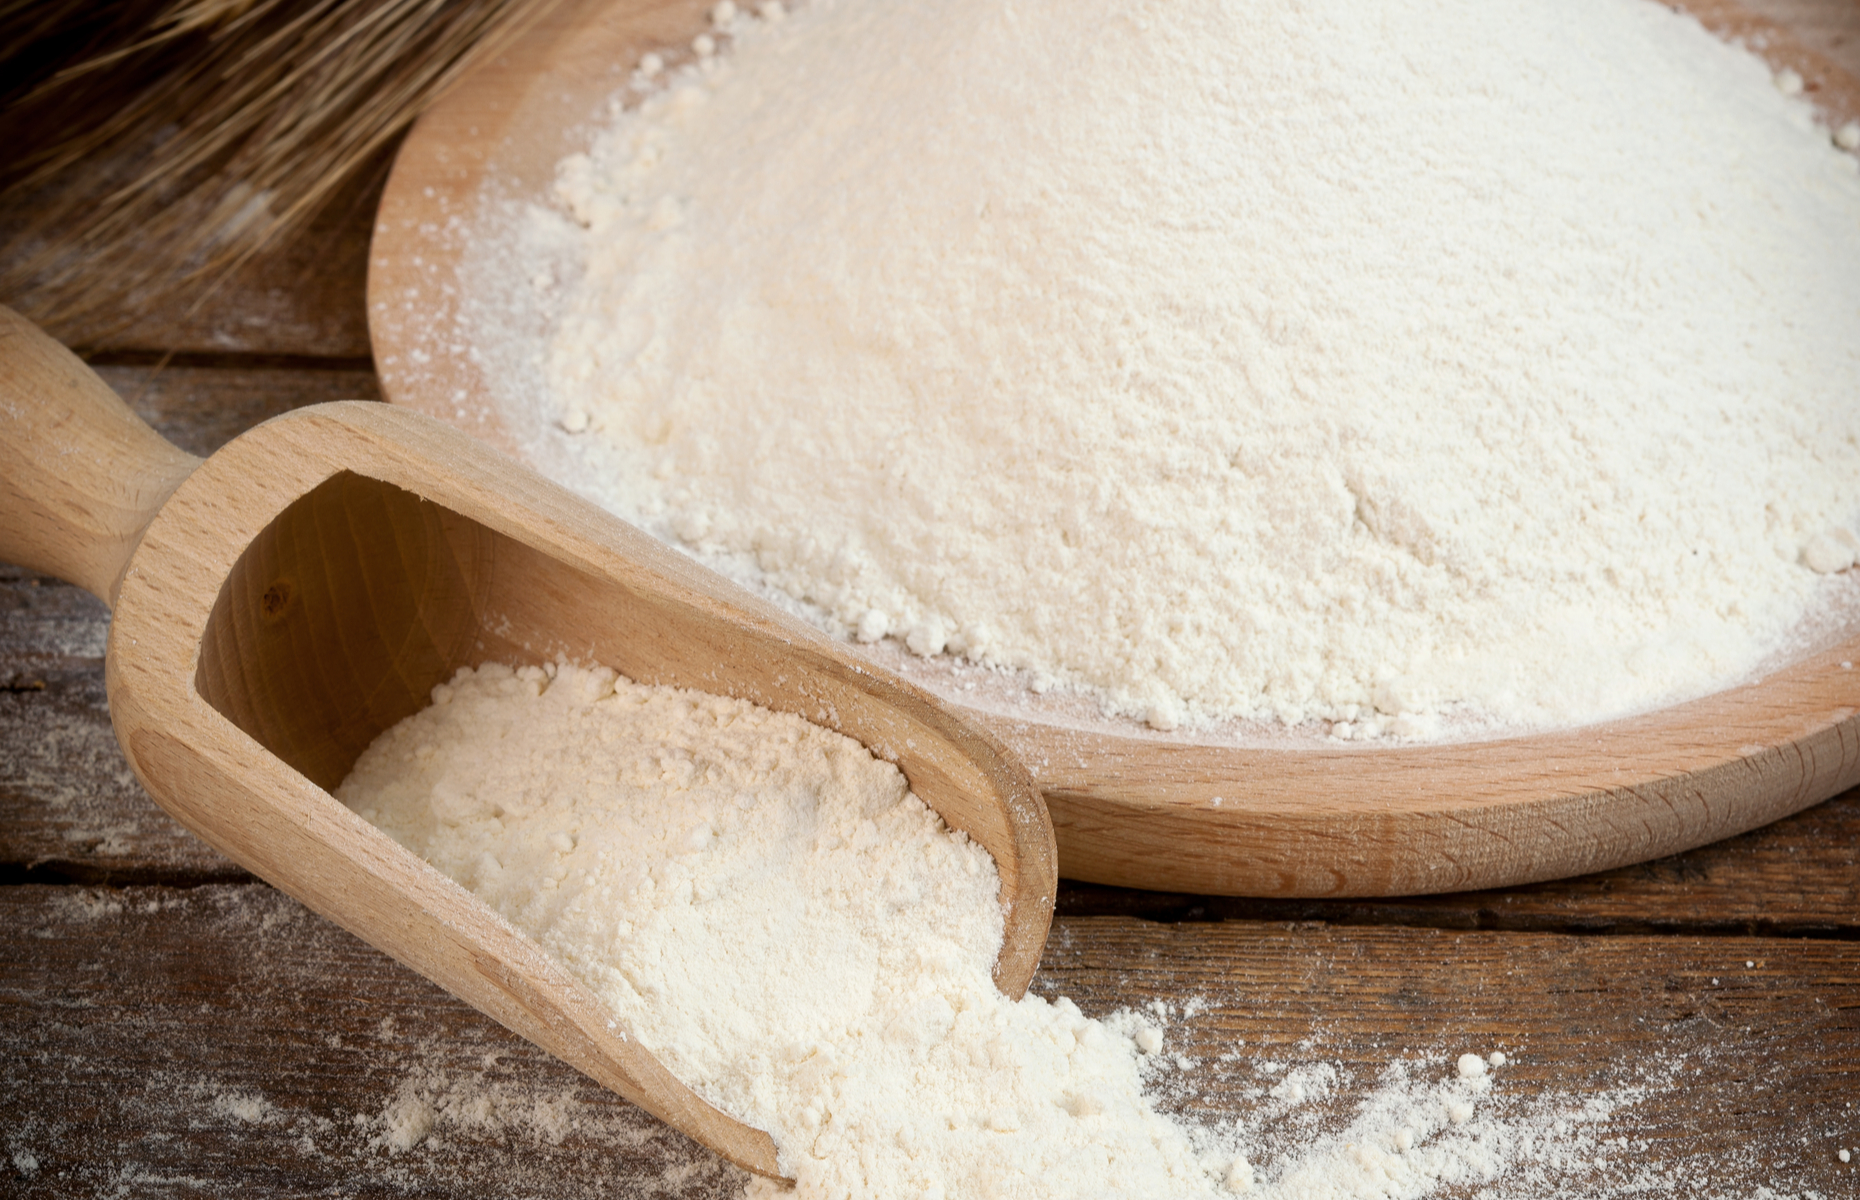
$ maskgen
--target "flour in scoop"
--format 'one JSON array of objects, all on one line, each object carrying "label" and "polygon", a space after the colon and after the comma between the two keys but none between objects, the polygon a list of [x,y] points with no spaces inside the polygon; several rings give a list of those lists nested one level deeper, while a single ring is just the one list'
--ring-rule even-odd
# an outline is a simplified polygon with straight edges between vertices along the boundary
[{"label": "flour in scoop", "polygon": [[795,598],[840,633],[1027,672],[1164,727],[1230,717],[1324,722],[1336,735],[1427,734],[1442,713],[1528,726],[1564,725],[1648,708],[1730,684],[1786,649],[1803,616],[1825,609],[1855,557],[1860,492],[1860,179],[1854,161],[1759,59],[1651,0],[1374,1],[812,0],[789,11],[723,13],[709,54],[670,70],[559,171],[556,211],[533,211],[518,242],[548,341],[498,386],[536,461],[616,511]]},{"label": "flour in scoop", "polygon": [[[1160,1003],[1094,1020],[1065,998],[1006,1000],[990,979],[1004,928],[993,861],[914,798],[898,770],[843,736],[738,700],[631,683],[608,670],[493,666],[464,671],[434,691],[434,704],[380,736],[336,793],[362,816],[480,897],[588,985],[643,1045],[709,1101],[773,1136],[798,1200],[1013,1197],[1019,1200],[1176,1200],[1244,1194],[1273,1200],[1416,1199],[1471,1184],[1492,1200],[1547,1197],[1589,1172],[1612,1113],[1635,1096],[1601,1091],[1508,1104],[1494,1089],[1505,1056],[1394,1060],[1335,1130],[1320,1129],[1315,1109],[1350,1084],[1344,1068],[1259,1063],[1271,1087],[1239,1114],[1168,1115],[1171,1080],[1195,1081],[1167,1028],[1195,1006]],[[389,1113],[389,1144],[416,1144],[437,1117],[422,1093]],[[748,1200],[791,1194],[765,1180],[746,1182]]]},{"label": "flour in scoop", "polygon": [[1213,1195],[1226,1162],[1206,1163],[1184,1130],[1150,1109],[1130,1031],[1086,1018],[1069,1002],[1002,998],[990,978],[1004,927],[993,860],[912,796],[900,772],[846,737],[738,700],[631,684],[608,670],[483,667],[435,690],[435,705],[386,733],[362,758],[337,794],[366,818],[481,897],[584,981],[672,1071],[730,1114],[771,1132],[803,1197],[1029,1195],[1147,1197]]}]

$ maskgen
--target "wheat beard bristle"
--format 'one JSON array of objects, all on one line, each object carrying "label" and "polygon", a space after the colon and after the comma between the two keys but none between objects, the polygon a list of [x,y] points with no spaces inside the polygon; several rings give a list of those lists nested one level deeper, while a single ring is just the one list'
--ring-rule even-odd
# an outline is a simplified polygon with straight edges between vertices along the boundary
[{"label": "wheat beard bristle", "polygon": [[104,336],[152,305],[202,300],[216,284],[273,239],[299,229],[360,173],[386,163],[382,153],[426,106],[478,62],[500,51],[562,0],[125,0],[102,6],[77,0],[0,0],[0,145],[10,149],[0,168],[0,298],[66,341]]}]

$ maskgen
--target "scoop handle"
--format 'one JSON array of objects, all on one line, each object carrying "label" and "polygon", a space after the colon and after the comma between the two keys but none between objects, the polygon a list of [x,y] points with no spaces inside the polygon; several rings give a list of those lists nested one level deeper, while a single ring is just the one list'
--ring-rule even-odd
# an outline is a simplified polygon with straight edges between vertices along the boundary
[{"label": "scoop handle", "polygon": [[112,607],[126,566],[150,521],[201,460],[173,446],[142,421],[114,392],[73,354],[9,308],[0,305],[0,559],[80,585]]}]

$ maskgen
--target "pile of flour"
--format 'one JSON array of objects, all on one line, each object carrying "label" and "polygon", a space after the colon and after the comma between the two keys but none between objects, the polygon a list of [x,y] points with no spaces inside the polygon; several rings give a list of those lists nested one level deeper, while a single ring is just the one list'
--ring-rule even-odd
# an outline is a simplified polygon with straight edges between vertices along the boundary
[{"label": "pile of flour", "polygon": [[1341,736],[1425,732],[1443,712],[1524,725],[1573,724],[1701,694],[1751,674],[1832,598],[1830,575],[1854,563],[1860,497],[1860,173],[1758,59],[1649,0],[1269,0],[1237,6],[1214,0],[813,0],[755,17],[724,4],[687,67],[645,63],[653,88],[559,170],[556,210],[532,210],[514,241],[526,282],[503,301],[548,322],[547,342],[515,353],[489,314],[475,334],[531,459],[617,512],[804,601],[840,632],[1027,672],[1159,725],[1237,717],[1326,722]]},{"label": "pile of flour", "polygon": [[[1605,1118],[1614,1098],[1598,1096],[1509,1113],[1490,1093],[1502,1052],[1424,1071],[1399,1062],[1338,1137],[1302,1135],[1263,1162],[1267,1123],[1337,1084],[1335,1073],[1286,1075],[1249,1119],[1201,1127],[1158,1112],[1151,1087],[1173,1067],[1162,1004],[1094,1021],[1065,999],[1005,999],[990,980],[1003,929],[994,862],[912,796],[899,772],[845,737],[738,700],[631,683],[604,669],[484,667],[436,688],[433,706],[388,731],[364,754],[337,794],[361,815],[478,895],[586,982],[646,1047],[710,1101],[773,1136],[800,1200],[863,1197],[1173,1200],[1247,1193],[1287,1200],[1427,1196],[1447,1184],[1491,1184],[1516,1167],[1532,1180],[1588,1165],[1594,1142],[1579,1131]],[[761,1179],[748,1185],[749,1200],[788,1194]]]},{"label": "pile of flour", "polygon": [[994,862],[911,794],[901,773],[846,737],[738,700],[631,684],[608,670],[483,667],[437,689],[434,705],[388,732],[364,755],[337,794],[364,817],[484,899],[590,985],[648,1049],[720,1108],[773,1135],[803,1197],[1023,1195],[1038,1180],[1050,1196],[1210,1196],[1231,1161],[1205,1162],[1184,1131],[1149,1108],[1130,1031],[1087,1019],[1070,1002],[1006,1001],[991,981],[1003,927]]}]

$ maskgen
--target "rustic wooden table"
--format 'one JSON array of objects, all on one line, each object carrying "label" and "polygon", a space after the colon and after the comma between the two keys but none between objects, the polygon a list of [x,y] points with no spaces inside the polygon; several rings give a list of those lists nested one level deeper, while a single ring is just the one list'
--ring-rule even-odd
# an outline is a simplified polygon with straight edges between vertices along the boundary
[{"label": "rustic wooden table", "polygon": [[[170,821],[140,790],[117,751],[106,712],[102,664],[108,615],[87,593],[0,565],[0,1196],[733,1196],[739,1173],[225,861]],[[1860,1195],[1860,793],[1851,793],[1767,829],[1684,855],[1594,877],[1494,892],[1376,901],[1245,901],[1065,886],[1036,990],[1073,997],[1089,1014],[1156,1001],[1199,1009],[1171,1024],[1171,1049],[1195,1059],[1168,1087],[1169,1105],[1247,1122],[1282,1151],[1340,1123],[1393,1062],[1441,1075],[1463,1050],[1507,1053],[1490,1102],[1518,1128],[1545,1127],[1544,1112],[1606,1102],[1549,1139],[1559,1174],[1499,1195],[1619,1195],[1643,1185],[1678,1196]],[[324,400],[377,397],[361,295],[374,190],[362,188],[307,235],[248,269],[195,312],[153,311],[125,328],[79,341],[91,364],[165,436],[201,455],[273,413]],[[1823,0],[1767,3],[1818,48],[1860,72],[1860,6]],[[1320,1080],[1334,1067],[1337,1081],[1292,1105],[1268,1092],[1290,1073]],[[1479,1195],[1472,1183],[1437,1194]]]}]

